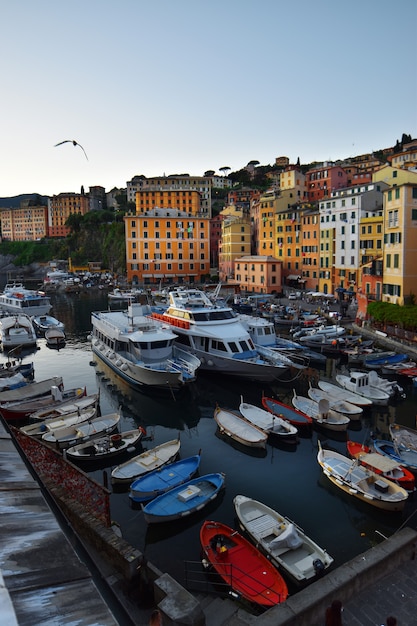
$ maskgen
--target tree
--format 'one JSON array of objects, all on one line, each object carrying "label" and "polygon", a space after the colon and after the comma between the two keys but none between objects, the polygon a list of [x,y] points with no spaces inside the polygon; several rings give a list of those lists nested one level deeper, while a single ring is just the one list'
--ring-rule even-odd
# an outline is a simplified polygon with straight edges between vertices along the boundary
[{"label": "tree", "polygon": [[227,176],[227,172],[230,172],[231,170],[232,169],[228,166],[224,166],[218,169],[220,170],[218,171],[223,172],[224,175]]},{"label": "tree", "polygon": [[249,161],[247,165],[250,166],[255,166],[260,164],[261,163],[257,160],[253,160]]},{"label": "tree", "polygon": [[213,170],[209,170],[204,173],[204,177],[211,177],[215,175],[215,171]]},{"label": "tree", "polygon": [[83,221],[83,217],[84,216],[79,213],[73,213],[68,216],[68,217],[65,223],[65,225],[69,228],[71,233],[76,233],[80,232],[81,228],[81,225]]}]

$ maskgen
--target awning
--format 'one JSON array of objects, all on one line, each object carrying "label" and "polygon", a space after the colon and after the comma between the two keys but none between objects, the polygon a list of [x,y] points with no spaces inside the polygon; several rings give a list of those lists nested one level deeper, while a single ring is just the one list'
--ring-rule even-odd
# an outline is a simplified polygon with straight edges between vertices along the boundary
[{"label": "awning", "polygon": [[289,275],[285,278],[288,280],[300,280],[301,278],[301,276],[299,275]]}]

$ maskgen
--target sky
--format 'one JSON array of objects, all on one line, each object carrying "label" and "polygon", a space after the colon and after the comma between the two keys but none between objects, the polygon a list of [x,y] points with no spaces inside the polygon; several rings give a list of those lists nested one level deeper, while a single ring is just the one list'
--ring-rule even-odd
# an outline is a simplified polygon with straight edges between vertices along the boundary
[{"label": "sky", "polygon": [[[254,159],[262,165],[273,165],[277,156],[287,156],[291,162],[333,161],[392,146],[406,133],[417,139],[417,0],[352,0],[346,3],[335,0],[211,0],[72,0],[68,3],[55,0],[0,0],[1,23],[0,56],[1,113],[0,118],[0,198],[29,193],[52,195],[98,185],[106,189],[123,188],[134,175],[157,176],[187,173],[195,177],[226,166],[235,172]],[[70,143],[54,146],[63,140],[76,140],[86,151]]]}]

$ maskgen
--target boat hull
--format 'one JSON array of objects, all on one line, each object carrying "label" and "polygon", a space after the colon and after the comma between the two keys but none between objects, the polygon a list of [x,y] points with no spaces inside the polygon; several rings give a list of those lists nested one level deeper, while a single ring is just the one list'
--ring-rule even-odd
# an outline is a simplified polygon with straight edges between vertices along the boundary
[{"label": "boat hull", "polygon": [[186,517],[201,510],[217,497],[224,486],[225,474],[217,473],[212,473],[198,477],[171,489],[152,500],[143,508],[144,519],[149,524],[168,522],[181,519]]},{"label": "boat hull", "polygon": [[234,412],[225,410],[217,406],[214,413],[214,418],[218,426],[220,433],[245,446],[256,448],[265,448],[268,437],[268,434],[264,431],[251,424]]},{"label": "boat hull", "polygon": [[139,503],[148,501],[164,493],[169,490],[182,484],[192,479],[193,475],[197,472],[200,464],[201,455],[196,455],[166,465],[145,475],[134,481],[130,486],[129,496],[132,501]]},{"label": "boat hull", "polygon": [[298,410],[276,400],[272,398],[262,397],[262,404],[264,408],[276,416],[285,419],[298,428],[303,427],[311,427],[313,423],[312,417]]},{"label": "boat hull", "polygon": [[288,589],[284,579],[278,571],[260,551],[236,531],[222,523],[206,520],[200,530],[200,541],[206,559],[216,572],[231,589],[234,593],[251,603],[264,607],[270,607],[284,602],[288,596]]},{"label": "boat hull", "polygon": [[111,478],[112,482],[116,484],[130,484],[132,480],[151,471],[161,467],[173,461],[179,453],[180,447],[180,440],[176,439],[164,443],[152,449],[146,451],[118,466],[112,471]]},{"label": "boat hull", "polygon": [[374,507],[385,511],[398,512],[402,511],[408,498],[407,491],[390,481],[342,455],[329,450],[323,450],[319,442],[318,462],[322,469],[324,474],[335,487],[348,495]]},{"label": "boat hull", "polygon": [[325,550],[321,548],[290,520],[264,504],[245,496],[238,495],[234,499],[234,505],[241,526],[248,534],[254,543],[271,561],[276,567],[285,571],[296,584],[303,585],[321,576],[333,563],[333,559]]},{"label": "boat hull", "polygon": [[123,432],[119,434],[109,435],[102,437],[71,447],[66,450],[66,457],[71,461],[75,463],[95,463],[114,459],[123,455],[127,452],[133,452],[139,445],[142,438],[146,433],[141,426],[137,429]]}]

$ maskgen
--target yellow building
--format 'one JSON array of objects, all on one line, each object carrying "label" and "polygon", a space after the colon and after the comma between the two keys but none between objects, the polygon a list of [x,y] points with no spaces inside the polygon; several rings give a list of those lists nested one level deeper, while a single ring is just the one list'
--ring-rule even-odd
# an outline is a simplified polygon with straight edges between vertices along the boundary
[{"label": "yellow building", "polygon": [[21,206],[17,208],[0,208],[1,232],[2,240],[15,241],[34,241],[46,237],[48,233],[48,210],[47,206],[33,206],[28,202],[22,202]]},{"label": "yellow building", "polygon": [[384,247],[383,278],[383,300],[401,305],[413,301],[417,294],[417,267],[416,263],[417,253],[417,174],[409,172],[414,182],[405,183],[384,191]]},{"label": "yellow building", "polygon": [[208,217],[194,216],[190,217],[190,213],[168,208],[156,208],[144,213],[125,216],[126,258],[127,278],[132,284],[187,283],[204,282],[210,271],[210,233],[209,229],[210,221]]},{"label": "yellow building", "polygon": [[243,255],[250,255],[251,251],[251,227],[249,215],[247,211],[234,205],[229,205],[219,214],[223,217],[221,241],[219,243],[219,278],[221,282],[231,282],[235,279],[234,270],[234,264],[235,260]]}]

